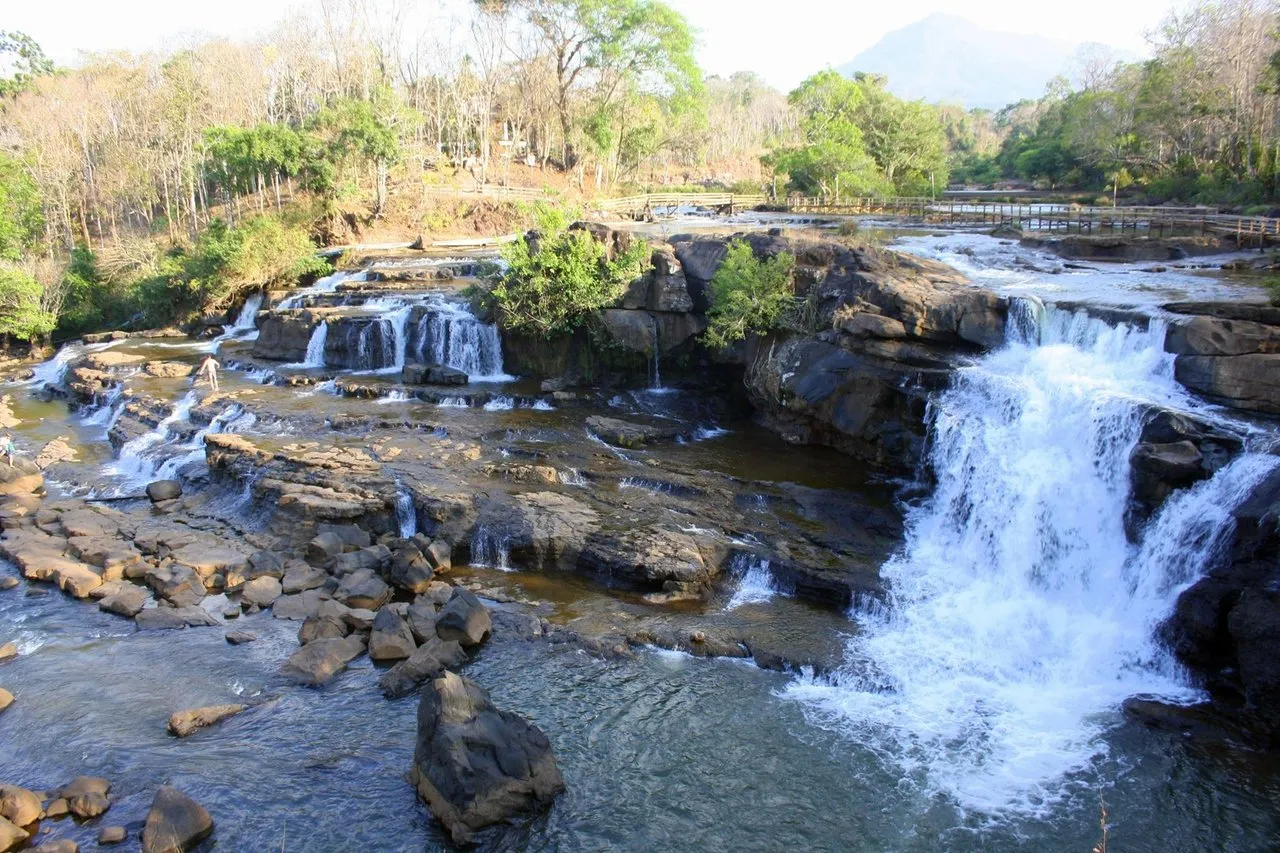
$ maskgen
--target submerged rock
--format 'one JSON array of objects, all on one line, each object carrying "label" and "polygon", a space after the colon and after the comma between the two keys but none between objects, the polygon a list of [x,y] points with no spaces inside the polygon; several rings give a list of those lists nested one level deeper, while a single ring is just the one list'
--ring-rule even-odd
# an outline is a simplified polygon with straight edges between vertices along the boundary
[{"label": "submerged rock", "polygon": [[216,617],[199,607],[189,606],[185,607],[158,607],[141,610],[134,618],[139,630],[167,630],[196,627],[216,626],[220,624]]},{"label": "submerged rock", "polygon": [[321,686],[346,669],[347,664],[365,651],[365,642],[362,637],[351,636],[343,638],[328,638],[315,640],[291,655],[282,668],[283,674],[298,682],[311,686]]},{"label": "submerged rock", "polygon": [[12,693],[4,688],[0,688],[0,712],[2,712],[12,705],[15,699]]},{"label": "submerged rock", "polygon": [[141,839],[141,853],[185,853],[213,833],[214,823],[208,812],[198,803],[177,789],[169,786],[162,786],[157,792],[147,816]]},{"label": "submerged rock", "polygon": [[229,717],[241,713],[248,707],[242,704],[227,704],[225,705],[211,706],[176,712],[168,719],[167,728],[169,733],[179,738],[184,738],[192,734],[199,729],[213,725]]},{"label": "submerged rock", "polygon": [[436,819],[442,823],[455,843],[467,844],[480,829],[547,807],[565,788],[547,737],[535,726],[515,714],[495,709],[486,691],[472,681],[448,672],[424,689],[418,712],[418,731],[411,780]]}]

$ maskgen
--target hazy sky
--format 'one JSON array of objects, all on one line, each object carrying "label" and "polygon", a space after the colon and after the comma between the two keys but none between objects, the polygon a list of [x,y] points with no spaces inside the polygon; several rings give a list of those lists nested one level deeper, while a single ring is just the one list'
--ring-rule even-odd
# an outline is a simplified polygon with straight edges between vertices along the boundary
[{"label": "hazy sky", "polygon": [[[1035,33],[1072,42],[1096,41],[1137,53],[1144,52],[1144,33],[1156,25],[1172,6],[1174,0],[1075,0],[1070,6],[1027,3],[1023,0],[893,0],[845,0],[666,0],[684,13],[699,31],[701,64],[710,73],[727,74],[737,70],[753,70],[775,86],[788,89],[815,70],[845,63],[887,33],[939,11],[965,17],[982,26],[1017,33]],[[78,51],[123,48],[142,50],[173,43],[179,37],[199,32],[246,37],[270,26],[292,9],[303,8],[319,0],[220,0],[214,3],[163,0],[10,0],[0,18],[0,29],[18,29],[31,35],[60,63],[74,62]]]}]

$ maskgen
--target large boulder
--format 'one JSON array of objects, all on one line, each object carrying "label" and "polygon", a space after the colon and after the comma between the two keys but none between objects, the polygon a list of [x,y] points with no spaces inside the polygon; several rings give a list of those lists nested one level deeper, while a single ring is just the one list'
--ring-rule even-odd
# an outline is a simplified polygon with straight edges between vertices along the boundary
[{"label": "large boulder", "polygon": [[27,832],[4,817],[0,815],[0,853],[5,853],[18,849],[30,836]]},{"label": "large boulder", "polygon": [[383,607],[378,613],[373,623],[369,643],[369,656],[372,661],[396,661],[408,658],[412,655],[416,648],[414,637],[406,621],[390,607]]},{"label": "large boulder", "polygon": [[476,831],[546,807],[565,789],[547,737],[535,726],[515,714],[495,709],[486,691],[466,678],[447,672],[424,688],[418,711],[418,731],[411,780],[436,819],[442,823],[456,844],[470,843]]},{"label": "large boulder", "polygon": [[402,383],[409,385],[433,385],[456,386],[466,385],[469,381],[468,373],[461,370],[444,365],[436,364],[406,364],[402,371]]},{"label": "large boulder", "polygon": [[448,641],[452,640],[467,648],[478,646],[488,639],[492,631],[492,622],[487,609],[474,594],[462,587],[455,587],[449,601],[440,612],[436,621],[437,635],[442,639]]},{"label": "large boulder", "polygon": [[355,635],[343,638],[319,639],[310,643],[291,655],[282,668],[282,672],[291,679],[308,686],[321,686],[346,669],[347,664],[365,651],[365,640]]},{"label": "large boulder", "polygon": [[147,816],[141,839],[141,853],[186,853],[213,833],[214,823],[210,815],[201,805],[185,794],[170,786],[161,786],[157,792]]},{"label": "large boulder", "polygon": [[139,630],[171,630],[192,627],[212,627],[220,624],[217,618],[199,606],[171,607],[160,606],[141,610],[134,616],[135,622]]},{"label": "large boulder", "polygon": [[149,484],[146,489],[147,497],[154,503],[171,500],[181,497],[183,493],[182,485],[178,480],[169,479],[155,481]]},{"label": "large boulder", "polygon": [[179,563],[171,563],[150,569],[146,574],[146,581],[158,597],[167,600],[177,607],[183,607],[197,604],[204,598],[206,590],[203,580],[191,566]]},{"label": "large boulder", "polygon": [[375,611],[391,600],[392,590],[373,570],[368,568],[355,571],[345,577],[334,594],[334,598],[352,608],[366,609]]},{"label": "large boulder", "polygon": [[467,656],[461,645],[454,641],[445,641],[436,636],[430,636],[407,659],[399,662],[379,679],[379,686],[385,696],[390,699],[402,698],[416,691],[427,680],[440,677],[446,670],[455,670],[466,662]]},{"label": "large boulder", "polygon": [[17,826],[22,827],[28,826],[38,820],[43,814],[42,801],[35,793],[19,786],[6,784],[0,784],[0,816],[7,819]]}]

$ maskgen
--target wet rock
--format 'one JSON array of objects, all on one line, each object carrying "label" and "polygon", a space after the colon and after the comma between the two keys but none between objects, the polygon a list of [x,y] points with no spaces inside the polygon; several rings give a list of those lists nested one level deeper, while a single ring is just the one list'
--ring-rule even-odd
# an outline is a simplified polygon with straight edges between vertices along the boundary
[{"label": "wet rock", "polygon": [[426,549],[422,551],[435,572],[446,573],[452,569],[452,547],[441,539],[437,539],[432,541]]},{"label": "wet rock", "polygon": [[418,712],[418,732],[411,780],[436,819],[443,824],[456,844],[466,844],[482,828],[547,807],[565,788],[546,735],[518,715],[496,709],[483,688],[460,676],[447,672],[424,689]]},{"label": "wet rock", "polygon": [[179,738],[185,738],[201,728],[211,726],[227,718],[238,714],[246,710],[247,706],[242,704],[227,704],[186,710],[174,713],[168,720],[167,729],[169,733]]},{"label": "wet rock", "polygon": [[254,579],[245,584],[241,593],[241,598],[244,605],[265,608],[270,606],[282,595],[282,584],[274,577],[265,575]]},{"label": "wet rock", "polygon": [[47,842],[36,847],[30,848],[30,853],[78,853],[80,848],[74,840],[68,839],[55,839]]},{"label": "wet rock", "polygon": [[398,663],[379,679],[379,686],[385,696],[390,699],[400,698],[413,694],[427,680],[439,677],[447,670],[455,670],[466,662],[467,656],[461,645],[454,641],[445,641],[436,636],[430,636],[408,658]]},{"label": "wet rock", "polygon": [[1228,357],[1180,355],[1175,362],[1175,378],[1186,387],[1212,399],[1240,409],[1271,414],[1280,414],[1280,353],[1261,353]]},{"label": "wet rock", "polygon": [[15,700],[13,694],[4,688],[0,688],[0,712],[2,712],[12,705]]},{"label": "wet rock", "polygon": [[434,385],[457,386],[466,385],[469,381],[469,376],[463,371],[443,365],[437,364],[424,365],[416,364],[409,364],[404,367],[402,374],[402,381],[409,385]]},{"label": "wet rock", "polygon": [[481,645],[492,633],[492,622],[487,609],[472,593],[461,587],[455,587],[449,601],[440,612],[436,621],[437,635],[444,640],[452,640],[467,648]]},{"label": "wet rock", "polygon": [[344,575],[364,570],[377,572],[382,570],[390,564],[392,556],[390,549],[384,545],[379,544],[335,556],[329,565],[330,572],[335,575]]},{"label": "wet rock", "polygon": [[422,595],[407,609],[406,620],[416,643],[421,644],[432,638],[438,636],[436,631],[437,611],[435,604],[428,600],[424,600]]},{"label": "wet rock", "polygon": [[226,634],[225,638],[227,643],[234,645],[240,645],[256,641],[259,635],[250,632],[242,631],[233,631]]},{"label": "wet rock", "polygon": [[169,630],[194,627],[216,626],[220,624],[216,617],[199,607],[193,606],[183,607],[158,607],[141,610],[135,617],[136,626],[142,630]]},{"label": "wet rock", "polygon": [[299,630],[298,637],[299,644],[304,646],[316,641],[324,639],[340,639],[346,637],[350,632],[349,626],[339,617],[331,615],[308,617],[303,623]]},{"label": "wet rock", "polygon": [[43,471],[61,462],[77,461],[79,453],[71,443],[70,437],[60,436],[46,443],[37,454],[34,460],[36,467]]},{"label": "wet rock", "polygon": [[290,656],[282,668],[283,674],[297,682],[311,686],[321,686],[346,669],[347,664],[365,651],[365,643],[362,637],[350,636],[345,638],[320,639],[310,643]]},{"label": "wet rock", "polygon": [[17,657],[18,651],[15,643],[11,642],[0,643],[0,662],[8,661]]},{"label": "wet rock", "polygon": [[1149,261],[1172,261],[1200,255],[1218,254],[1226,250],[1223,242],[1215,237],[1188,237],[1162,238],[1101,235],[1071,235],[1064,237],[1034,235],[1021,238],[1021,245],[1054,253],[1061,258],[1110,262]]},{"label": "wet rock", "polygon": [[157,792],[147,816],[142,835],[142,853],[185,853],[213,833],[214,823],[208,812],[195,801],[175,788],[163,785]]},{"label": "wet rock", "polygon": [[665,425],[661,426],[641,424],[603,416],[593,416],[586,419],[586,423],[591,432],[605,442],[618,447],[636,449],[656,442],[673,440],[681,433],[679,428]]},{"label": "wet rock", "polygon": [[5,818],[0,816],[0,853],[15,850],[19,847],[30,837],[28,833]]},{"label": "wet rock", "polygon": [[149,569],[146,574],[146,580],[157,596],[172,603],[177,607],[185,607],[197,604],[204,598],[206,590],[204,581],[192,567],[178,562]]},{"label": "wet rock", "polygon": [[335,599],[346,604],[350,607],[376,611],[390,600],[393,590],[370,569],[362,569],[346,576],[334,594]]},{"label": "wet rock", "polygon": [[45,806],[45,817],[52,820],[60,819],[66,817],[70,814],[69,806],[67,800],[61,797],[56,797]]},{"label": "wet rock", "polygon": [[155,481],[149,484],[146,488],[147,497],[154,503],[176,499],[181,497],[183,493],[182,485],[179,481],[170,479]]},{"label": "wet rock", "polygon": [[6,591],[17,587],[20,583],[17,578],[10,576],[0,577],[0,591]]},{"label": "wet rock", "polygon": [[145,588],[132,583],[122,583],[116,592],[100,600],[98,605],[101,610],[123,616],[127,618],[132,618],[142,611],[152,599]]},{"label": "wet rock", "polygon": [[107,798],[110,788],[109,780],[98,777],[80,776],[58,791],[59,796],[67,801],[69,811],[78,818],[88,819],[106,812],[110,805]]},{"label": "wet rock", "polygon": [[16,825],[22,827],[29,826],[40,818],[44,814],[41,799],[31,791],[15,785],[5,784],[0,784],[0,817],[4,817]]},{"label": "wet rock", "polygon": [[98,844],[102,846],[107,846],[122,843],[127,839],[128,833],[125,827],[117,826],[112,827],[104,827],[100,830],[98,838]]},{"label": "wet rock", "polygon": [[392,554],[389,578],[394,585],[409,592],[418,593],[425,591],[434,579],[435,571],[431,563],[419,549],[410,543],[406,543],[396,548]]},{"label": "wet rock", "polygon": [[389,607],[384,607],[378,613],[372,625],[372,630],[369,641],[369,655],[372,661],[385,661],[402,660],[410,657],[416,649],[415,639],[407,623]]}]

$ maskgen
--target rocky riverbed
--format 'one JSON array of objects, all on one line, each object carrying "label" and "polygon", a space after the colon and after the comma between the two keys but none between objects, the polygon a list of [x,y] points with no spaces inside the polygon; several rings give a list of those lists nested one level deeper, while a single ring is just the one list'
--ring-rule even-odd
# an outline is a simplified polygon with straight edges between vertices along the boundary
[{"label": "rocky riverbed", "polygon": [[[1095,841],[1097,786],[1106,786],[1117,838],[1140,844],[1217,831],[1195,817],[1223,804],[1250,816],[1233,829],[1246,848],[1278,831],[1267,805],[1276,777],[1179,745],[1187,717],[1129,703],[1154,729],[1124,719],[1119,700],[1145,690],[1181,701],[1213,699],[1212,718],[1267,746],[1272,719],[1268,575],[1258,521],[1218,540],[1111,619],[1166,638],[1204,681],[1170,678],[1142,643],[1116,634],[1116,661],[1145,656],[1144,671],[1046,730],[1054,750],[1084,757],[1063,770],[1033,771],[1009,758],[1025,745],[998,733],[978,756],[910,725],[916,664],[904,671],[891,617],[946,598],[941,585],[921,599],[907,593],[925,541],[947,542],[948,513],[928,515],[942,495],[959,514],[1036,524],[1060,554],[1018,555],[1000,527],[984,534],[995,570],[1077,571],[1061,554],[1143,552],[1148,529],[1181,543],[1210,521],[1200,501],[1251,520],[1270,511],[1269,416],[1280,401],[1268,379],[1275,323],[1266,307],[1206,307],[1191,284],[1181,301],[1056,306],[935,260],[759,233],[747,235],[758,255],[793,251],[814,327],[754,341],[725,357],[699,347],[706,291],[726,241],[681,234],[653,244],[653,271],[597,319],[612,343],[577,337],[551,345],[505,337],[464,299],[475,258],[374,258],[300,292],[267,294],[201,339],[151,337],[93,341],[67,349],[8,392],[24,459],[1,475],[0,550],[10,565],[0,605],[16,654],[0,671],[13,703],[0,713],[0,782],[47,794],[80,774],[109,779],[108,812],[81,824],[56,819],[45,796],[32,841],[91,840],[106,826],[141,839],[148,807],[178,791],[212,815],[214,843],[233,849],[406,849],[468,841],[494,846],[719,849],[800,844],[815,849],[965,849],[998,841],[1075,850]],[[1024,387],[1024,359],[1048,356],[1040,386],[1063,382],[1055,366],[1080,354],[1102,384],[1053,396],[1053,406],[1114,397],[1122,408],[1096,414],[1117,447],[1091,517],[1067,518],[1052,489],[1011,496],[1054,465],[1022,416],[1043,402],[1018,396],[989,408],[1011,418],[953,471],[948,417],[983,435],[948,395]],[[454,743],[490,742],[501,757],[477,787],[442,760]],[[1005,583],[1034,617],[1055,620],[1088,599],[1061,600],[1022,580]],[[1021,479],[978,485],[961,472],[998,467],[999,440],[1014,458],[1036,460]],[[226,365],[219,394],[190,384],[191,367],[210,350]],[[988,715],[1021,726],[1021,698],[998,691]],[[1073,631],[1054,627],[1040,655],[1050,669]],[[958,704],[932,714],[961,727],[981,724]],[[953,539],[954,577],[966,577],[969,542]],[[962,662],[937,655],[939,696]],[[1019,776],[1014,786],[969,763],[978,759]],[[1139,556],[1115,567],[1120,578],[1159,561]],[[855,704],[881,696],[899,723]],[[1079,675],[1053,670],[1072,692],[1087,688]],[[1183,821],[1170,827],[1144,815],[1177,812]],[[1191,780],[1173,792],[1162,781],[1173,771]],[[939,611],[938,630],[963,630]],[[629,238],[592,225],[600,240]]]}]

